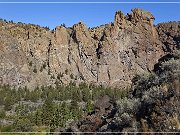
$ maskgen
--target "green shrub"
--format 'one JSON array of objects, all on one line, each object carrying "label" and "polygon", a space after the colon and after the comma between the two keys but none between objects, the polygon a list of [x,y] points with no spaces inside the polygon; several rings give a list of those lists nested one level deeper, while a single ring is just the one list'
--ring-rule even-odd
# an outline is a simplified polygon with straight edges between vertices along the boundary
[{"label": "green shrub", "polygon": [[42,72],[44,68],[42,66],[40,69],[40,72]]},{"label": "green shrub", "polygon": [[0,108],[0,119],[2,119],[6,117],[6,113],[5,110]]},{"label": "green shrub", "polygon": [[13,130],[16,131],[24,132],[28,132],[32,130],[32,127],[33,125],[29,119],[25,118],[20,118],[16,119],[16,120],[13,124]]},{"label": "green shrub", "polygon": [[59,80],[63,77],[63,73],[58,73],[57,78]]},{"label": "green shrub", "polygon": [[44,70],[46,67],[46,63],[44,63],[42,67]]},{"label": "green shrub", "polygon": [[73,79],[74,79],[74,78],[73,74],[70,74],[70,78]]},{"label": "green shrub", "polygon": [[65,72],[66,76],[68,73],[68,69],[66,69]]},{"label": "green shrub", "polygon": [[31,65],[33,64],[31,60],[29,63],[29,66],[33,66]]},{"label": "green shrub", "polygon": [[36,67],[34,67],[33,72],[36,73],[37,73],[37,71]]},{"label": "green shrub", "polygon": [[51,79],[55,79],[55,76],[53,75],[51,75]]},{"label": "green shrub", "polygon": [[7,125],[5,126],[0,126],[0,132],[12,132],[13,128],[13,126],[11,125]]}]

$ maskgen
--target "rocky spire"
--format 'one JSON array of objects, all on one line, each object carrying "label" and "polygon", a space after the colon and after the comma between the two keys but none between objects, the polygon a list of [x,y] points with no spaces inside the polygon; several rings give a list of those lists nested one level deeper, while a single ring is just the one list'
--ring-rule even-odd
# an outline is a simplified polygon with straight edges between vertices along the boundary
[{"label": "rocky spire", "polygon": [[[54,84],[55,78],[54,80],[49,76],[51,75],[56,77],[59,74],[64,74],[60,81],[66,84],[72,81],[79,83],[82,81],[103,85],[108,85],[120,87],[124,87],[131,84],[131,80],[135,73],[150,71],[159,58],[168,52],[174,50],[174,48],[179,48],[179,39],[178,37],[179,23],[169,23],[166,25],[160,25],[155,28],[153,25],[154,18],[152,14],[146,11],[139,9],[133,9],[131,13],[126,16],[120,11],[116,12],[114,20],[115,22],[89,29],[82,21],[70,28],[63,27],[64,25],[56,27],[56,31],[50,31],[37,25],[8,23],[0,20],[0,41],[1,51],[0,56],[1,64],[0,68],[2,68],[0,82],[12,85],[18,85],[20,83],[29,87],[40,85],[47,85]],[[27,34],[28,30],[30,34],[30,38],[27,40]],[[49,49],[50,40],[52,45]],[[36,67],[37,73],[33,72]],[[49,65],[49,71],[46,67]],[[21,76],[18,79],[17,76]]]},{"label": "rocky spire", "polygon": [[120,11],[118,11],[115,13],[115,17],[114,22],[115,26],[116,26],[122,29],[123,28],[125,27],[125,18],[124,14]]},{"label": "rocky spire", "polygon": [[153,15],[149,12],[138,8],[133,9],[132,10],[131,9],[132,13],[128,14],[128,20],[129,20],[135,23],[140,22],[146,22],[152,25],[153,25],[153,23],[155,19]]}]

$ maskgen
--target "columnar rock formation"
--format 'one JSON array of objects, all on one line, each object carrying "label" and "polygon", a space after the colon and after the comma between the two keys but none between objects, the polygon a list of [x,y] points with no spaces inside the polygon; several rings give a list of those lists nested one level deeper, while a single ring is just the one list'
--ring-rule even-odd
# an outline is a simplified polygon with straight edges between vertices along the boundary
[{"label": "columnar rock formation", "polygon": [[114,22],[99,27],[88,29],[82,21],[76,24],[71,28],[67,28],[63,26],[56,27],[55,31],[51,31],[36,25],[16,23],[12,23],[3,21],[0,22],[0,71],[0,83],[4,84],[8,84],[16,86],[27,86],[31,88],[38,85],[51,85],[58,81],[66,84],[73,80],[77,83],[84,81],[88,83],[93,83],[103,85],[120,86],[125,87],[131,84],[131,79],[135,74],[152,70],[154,65],[160,57],[161,57],[167,52],[174,49],[179,49],[179,42],[180,30],[179,32],[180,23],[159,24],[156,28],[153,24],[154,18],[152,14],[146,11],[139,9],[133,9],[131,13],[127,14],[126,16],[120,11],[116,12]]}]

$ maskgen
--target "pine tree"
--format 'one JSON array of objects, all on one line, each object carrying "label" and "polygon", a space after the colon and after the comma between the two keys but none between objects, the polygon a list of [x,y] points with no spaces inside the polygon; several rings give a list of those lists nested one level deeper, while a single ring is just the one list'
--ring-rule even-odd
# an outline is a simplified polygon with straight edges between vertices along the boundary
[{"label": "pine tree", "polygon": [[86,112],[89,113],[93,111],[94,107],[95,106],[91,103],[91,99],[90,101],[89,99],[86,105]]},{"label": "pine tree", "polygon": [[27,132],[32,130],[32,128],[33,124],[31,123],[29,119],[25,118],[17,118],[13,124],[14,130],[14,131]]},{"label": "pine tree", "polygon": [[52,100],[53,99],[48,98],[44,103],[42,107],[42,112],[43,124],[47,125],[48,127],[50,125],[53,115],[54,108],[54,104]]},{"label": "pine tree", "polygon": [[68,120],[73,118],[73,116],[69,107],[64,101],[62,104],[62,109],[63,107],[62,111],[63,121],[63,127],[65,124]]},{"label": "pine tree", "polygon": [[34,122],[37,126],[41,126],[42,124],[42,118],[43,120],[42,115],[42,111],[39,109],[37,109],[34,115]]}]

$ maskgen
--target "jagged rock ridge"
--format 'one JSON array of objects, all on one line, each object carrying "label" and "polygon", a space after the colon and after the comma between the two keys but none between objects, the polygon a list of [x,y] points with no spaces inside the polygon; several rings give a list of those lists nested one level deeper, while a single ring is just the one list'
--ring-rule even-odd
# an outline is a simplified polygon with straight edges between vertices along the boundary
[{"label": "jagged rock ridge", "polygon": [[[1,62],[0,81],[1,84],[9,84],[15,86],[27,86],[31,88],[38,85],[51,85],[57,82],[66,84],[73,80],[77,83],[84,81],[88,83],[125,87],[131,85],[131,80],[136,73],[140,73],[152,70],[154,65],[158,59],[173,49],[179,49],[179,39],[180,35],[179,30],[180,22],[164,24],[159,24],[156,28],[153,24],[154,18],[152,14],[146,11],[139,9],[133,9],[131,13],[127,14],[126,16],[120,11],[116,12],[114,22],[96,28],[88,29],[82,21],[76,24],[71,28],[67,28],[63,26],[56,27],[55,31],[50,31],[35,25],[21,24],[9,23],[2,21],[0,23],[0,58]],[[163,39],[166,37],[167,41]]]}]

